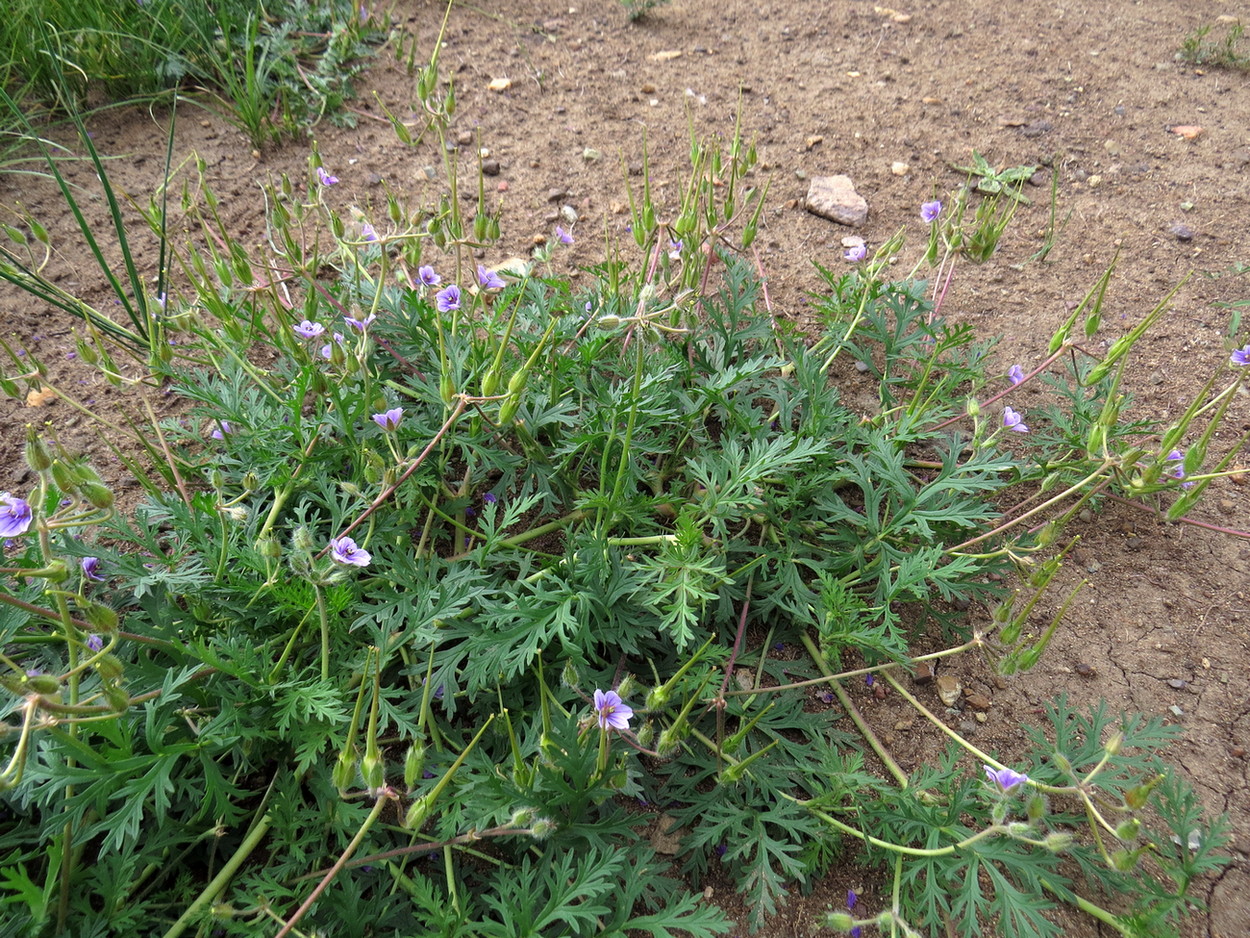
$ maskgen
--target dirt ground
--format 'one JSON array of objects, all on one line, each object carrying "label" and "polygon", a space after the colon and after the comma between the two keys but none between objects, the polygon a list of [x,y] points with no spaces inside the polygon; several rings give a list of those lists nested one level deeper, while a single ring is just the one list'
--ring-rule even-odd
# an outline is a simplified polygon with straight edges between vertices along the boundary
[{"label": "dirt ground", "polygon": [[[588,266],[602,260],[605,226],[625,242],[625,173],[640,166],[645,130],[657,202],[675,207],[688,163],[689,133],[731,135],[737,115],[760,152],[757,176],[773,180],[758,247],[775,315],[808,323],[807,295],[821,284],[812,262],[839,268],[844,236],[859,235],[874,247],[906,224],[919,237],[918,205],[958,185],[975,149],[996,166],[1036,165],[1059,173],[1058,210],[1067,223],[1045,263],[1032,260],[1049,215],[1049,176],[1029,194],[994,263],[959,268],[945,301],[944,314],[1000,339],[1001,366],[1041,362],[1051,335],[1117,253],[1101,338],[1111,342],[1191,272],[1159,326],[1139,345],[1132,377],[1137,413],[1166,420],[1182,411],[1211,369],[1228,358],[1226,305],[1250,298],[1250,279],[1234,267],[1250,261],[1250,81],[1246,73],[1188,67],[1174,57],[1187,34],[1237,9],[1223,2],[916,0],[891,12],[859,0],[673,0],[634,24],[612,0],[584,8],[574,0],[499,0],[452,10],[441,65],[456,80],[460,158],[472,173],[479,144],[498,165],[491,196],[503,200],[504,242],[488,262],[528,251],[536,235],[550,235],[565,204],[578,212],[571,263]],[[1195,890],[1211,909],[1190,922],[1185,935],[1233,938],[1250,934],[1250,814],[1246,750],[1250,729],[1250,541],[1193,526],[1163,525],[1139,509],[1110,504],[1064,532],[1083,539],[1049,597],[1052,608],[1082,576],[1091,581],[1040,666],[1000,689],[974,660],[952,664],[952,673],[993,700],[985,724],[967,723],[978,745],[1010,757],[1020,729],[1053,694],[1179,720],[1188,732],[1171,753],[1212,811],[1230,813],[1234,864]],[[399,144],[376,102],[405,117],[413,111],[412,78],[385,53],[359,89],[357,128],[316,127],[323,162],[342,179],[332,197],[384,222],[385,189],[430,202],[444,181],[436,154]],[[235,236],[254,243],[265,235],[257,183],[285,171],[304,179],[308,146],[299,141],[255,155],[243,137],[212,111],[183,106],[175,152],[202,156]],[[70,322],[10,291],[0,291],[0,325],[48,363],[52,380],[106,409],[121,396],[71,357]],[[111,110],[89,121],[116,182],[143,201],[160,177],[166,114]],[[98,296],[99,280],[49,187],[30,177],[0,178],[0,203],[31,209],[57,237],[64,283]],[[104,453],[89,421],[57,403],[36,414],[22,402],[0,402],[0,488],[22,491],[21,427],[35,416],[52,420],[67,444]],[[847,173],[870,206],[867,224],[856,231],[815,216],[803,208],[809,176]],[[841,906],[847,885],[874,892],[847,870],[786,907],[764,934],[804,934],[829,902]],[[929,735],[896,725],[908,716],[902,700],[862,700],[904,766],[926,759],[940,744]],[[1227,480],[1212,486],[1198,517],[1215,526],[1250,529],[1250,491]],[[428,51],[442,19],[441,7],[421,0],[396,0],[393,15]],[[1242,393],[1215,448],[1250,428],[1250,402]],[[1064,919],[1071,936],[1103,934],[1092,919]],[[86,187],[91,175],[81,166],[70,171]],[[1190,140],[1175,127],[1202,127]]]}]

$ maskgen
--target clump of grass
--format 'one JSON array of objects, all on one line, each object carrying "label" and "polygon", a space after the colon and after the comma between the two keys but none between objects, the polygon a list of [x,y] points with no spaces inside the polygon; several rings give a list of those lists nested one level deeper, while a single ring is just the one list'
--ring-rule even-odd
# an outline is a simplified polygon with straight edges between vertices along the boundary
[{"label": "clump of grass", "polygon": [[1179,55],[1183,61],[1196,66],[1222,68],[1245,71],[1250,69],[1250,56],[1243,47],[1242,42],[1245,32],[1243,25],[1239,22],[1228,25],[1222,36],[1210,38],[1215,29],[1214,25],[1206,25],[1198,28],[1184,40]]},{"label": "clump of grass", "polygon": [[[206,90],[219,97],[255,146],[328,116],[348,119],[341,106],[351,92],[351,81],[367,60],[369,44],[385,36],[386,26],[378,16],[362,16],[359,5],[348,0],[279,0],[274,4],[250,0],[225,0],[215,3],[179,3],[167,1],[101,3],[96,0],[16,0],[0,20],[0,86],[31,116],[41,109],[55,116],[117,101],[166,96],[176,91]],[[17,128],[8,120],[0,126],[9,131]]]}]

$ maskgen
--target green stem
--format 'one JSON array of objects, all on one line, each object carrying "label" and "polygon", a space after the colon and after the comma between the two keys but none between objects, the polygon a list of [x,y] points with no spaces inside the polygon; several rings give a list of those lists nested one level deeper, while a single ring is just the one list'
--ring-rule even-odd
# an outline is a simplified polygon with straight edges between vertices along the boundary
[{"label": "green stem", "polygon": [[[897,782],[905,790],[909,783],[908,776],[899,766],[862,717],[845,691],[837,680],[830,680],[829,685],[841,704],[860,732]],[[827,678],[834,678],[833,674],[810,636],[805,633],[800,638],[812,659]]]},{"label": "green stem", "polygon": [[330,664],[330,638],[328,616],[328,612],[325,602],[323,591],[319,585],[314,585],[317,608],[320,622],[321,640],[321,678],[324,682],[329,680]]},{"label": "green stem", "polygon": [[259,845],[267,833],[271,824],[270,815],[264,814],[216,876],[170,928],[164,934],[163,938],[178,938],[188,926],[197,921],[216,899],[239,868]]}]

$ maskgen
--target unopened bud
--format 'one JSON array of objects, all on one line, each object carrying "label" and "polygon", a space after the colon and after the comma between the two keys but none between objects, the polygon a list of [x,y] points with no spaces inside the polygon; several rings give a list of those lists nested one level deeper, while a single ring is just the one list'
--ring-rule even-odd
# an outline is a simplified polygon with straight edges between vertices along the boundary
[{"label": "unopened bud", "polygon": [[1141,823],[1137,818],[1130,818],[1116,827],[1116,837],[1122,841],[1130,842],[1137,839],[1140,833]]},{"label": "unopened bud", "polygon": [[646,709],[655,711],[662,710],[667,703],[670,693],[666,685],[661,685],[652,689],[647,695],[645,699],[645,705]]},{"label": "unopened bud", "polygon": [[52,675],[42,674],[28,676],[25,683],[29,690],[42,696],[49,696],[57,694],[60,690],[61,686],[59,679]]},{"label": "unopened bud", "polygon": [[1120,751],[1124,740],[1124,736],[1122,732],[1116,731],[1108,739],[1104,747],[1106,753],[1112,756],[1117,755]]},{"label": "unopened bud", "polygon": [[293,544],[296,550],[304,552],[308,552],[312,550],[314,546],[314,541],[308,527],[301,526],[296,528],[293,534]]},{"label": "unopened bud", "polygon": [[112,683],[120,681],[124,674],[124,666],[118,658],[111,654],[102,654],[95,660],[94,665],[97,672],[103,680]]},{"label": "unopened bud", "polygon": [[1044,796],[1039,793],[1035,793],[1026,801],[1026,816],[1030,822],[1037,822],[1046,814],[1046,801]]},{"label": "unopened bud", "polygon": [[86,481],[79,486],[79,491],[82,496],[92,507],[103,510],[111,509],[114,503],[114,496],[111,490],[101,482],[93,481]]},{"label": "unopened bud", "polygon": [[54,483],[61,492],[67,494],[75,494],[78,490],[78,483],[70,466],[64,461],[60,459],[55,459],[50,468]]},{"label": "unopened bud", "polygon": [[84,618],[93,627],[93,631],[103,633],[112,633],[118,628],[118,616],[115,610],[104,604],[80,598],[77,601]]},{"label": "unopened bud", "polygon": [[620,325],[621,321],[620,316],[609,314],[600,317],[597,322],[600,327],[606,329],[615,329]]},{"label": "unopened bud", "polygon": [[427,796],[419,798],[412,804],[405,816],[404,827],[410,830],[415,830],[424,824],[432,810],[432,804]]},{"label": "unopened bud", "polygon": [[557,828],[555,822],[548,818],[541,817],[534,820],[530,826],[532,836],[536,839],[544,839],[552,834]]},{"label": "unopened bud", "polygon": [[340,795],[345,794],[351,787],[356,778],[357,766],[357,756],[354,749],[341,751],[332,772],[332,780]]},{"label": "unopened bud", "polygon": [[365,754],[361,761],[360,767],[361,773],[365,786],[373,793],[380,791],[385,785],[385,764],[380,752],[375,744],[367,747]]},{"label": "unopened bud", "polygon": [[36,432],[32,425],[27,425],[27,437],[25,451],[26,462],[35,472],[42,472],[51,468],[53,460],[45,445]]},{"label": "unopened bud", "polygon": [[968,398],[965,407],[967,415],[975,418],[980,415],[981,411],[979,403],[973,398]]},{"label": "unopened bud", "polygon": [[127,691],[123,688],[115,684],[106,686],[104,690],[105,698],[111,708],[116,712],[120,713],[126,711],[130,705],[130,697]]},{"label": "unopened bud", "polygon": [[1072,843],[1074,839],[1070,833],[1062,832],[1052,832],[1045,837],[1044,844],[1046,849],[1053,853],[1058,853],[1067,849]]},{"label": "unopened bud", "polygon": [[1062,752],[1055,752],[1052,758],[1056,766],[1066,775],[1071,775],[1072,771],[1072,767],[1068,758]]},{"label": "unopened bud", "polygon": [[843,912],[830,912],[826,914],[824,922],[825,927],[841,932],[850,932],[855,926],[855,919],[849,913]]},{"label": "unopened bud", "polygon": [[405,758],[404,773],[404,782],[406,789],[410,791],[414,789],[416,784],[422,777],[426,756],[426,750],[424,744],[414,743],[410,747]]},{"label": "unopened bud", "polygon": [[255,548],[260,556],[271,560],[280,558],[282,552],[282,548],[278,541],[272,537],[267,536],[257,540],[255,544]]}]

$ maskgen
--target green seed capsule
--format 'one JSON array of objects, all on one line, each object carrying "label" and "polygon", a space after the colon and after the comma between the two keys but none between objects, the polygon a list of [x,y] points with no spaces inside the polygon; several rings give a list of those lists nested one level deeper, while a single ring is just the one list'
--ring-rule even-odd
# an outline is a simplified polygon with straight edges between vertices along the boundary
[{"label": "green seed capsule", "polygon": [[42,696],[50,696],[59,693],[61,686],[59,679],[51,675],[39,674],[28,676],[25,683],[30,690]]}]

